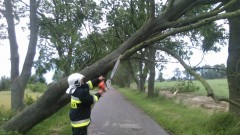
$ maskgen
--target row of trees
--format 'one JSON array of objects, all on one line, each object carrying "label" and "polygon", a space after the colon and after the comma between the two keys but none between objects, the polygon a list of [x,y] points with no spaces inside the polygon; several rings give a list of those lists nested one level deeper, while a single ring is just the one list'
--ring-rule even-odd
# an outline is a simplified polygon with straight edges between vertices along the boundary
[{"label": "row of trees", "polygon": [[[29,0],[29,4],[21,0],[5,0],[2,4],[0,12],[6,21],[8,37],[10,42],[11,64],[11,72],[12,110],[18,110],[24,107],[23,100],[24,90],[31,76],[31,69],[34,65],[39,75],[43,74],[50,70],[54,70],[57,75],[62,75],[63,78],[49,86],[47,90],[39,100],[6,123],[3,127],[6,130],[17,130],[20,132],[26,132],[38,123],[47,118],[71,101],[69,95],[65,95],[65,91],[68,86],[67,81],[67,77],[70,73],[78,71],[86,76],[86,79],[94,78],[99,75],[106,75],[112,68],[118,57],[121,55],[121,63],[126,64],[127,72],[125,78],[133,78],[137,84],[139,90],[143,92],[145,81],[149,74],[148,96],[154,95],[155,62],[166,63],[168,59],[165,54],[178,60],[189,73],[201,82],[205,86],[209,96],[217,102],[222,100],[230,102],[230,111],[236,113],[240,113],[239,101],[240,93],[238,80],[240,79],[238,74],[239,70],[238,61],[240,57],[238,44],[240,39],[237,37],[239,28],[239,0],[170,0],[166,3],[158,2],[154,0],[125,1],[117,0],[101,0],[98,4],[91,0],[85,1],[72,0],[71,2],[59,0]],[[192,55],[191,47],[196,47],[200,48],[205,52],[211,50],[218,51],[218,43],[225,44],[225,40],[228,35],[224,28],[220,25],[214,22],[220,19],[227,19],[230,27],[229,38],[229,56],[227,66],[227,74],[229,85],[230,95],[229,99],[222,99],[217,97],[214,92],[205,80],[182,60],[187,59]],[[18,44],[16,39],[15,24],[15,19],[20,21],[22,16],[30,16],[29,27],[30,34],[28,51],[24,63],[22,71],[19,70],[19,65]],[[34,58],[38,44],[40,56],[34,63]],[[192,44],[187,44],[184,40],[188,36]],[[99,27],[101,23],[106,23],[106,27],[103,29]],[[159,63],[158,68],[162,69],[162,65]],[[28,117],[31,113],[31,119]]]},{"label": "row of trees", "polygon": [[[9,91],[11,86],[11,79],[9,77],[3,76],[0,78],[0,91]],[[33,84],[39,83],[45,85],[47,85],[45,78],[42,76],[38,76],[34,74],[34,75],[31,76],[29,80],[28,84],[32,85]],[[35,91],[34,89],[33,91]]]},{"label": "row of trees", "polygon": [[[227,77],[226,74],[226,68],[224,64],[215,64],[217,65],[209,66],[211,65],[206,65],[194,68],[192,69],[202,77],[205,79],[222,79]],[[187,70],[182,71],[178,68],[177,68],[173,71],[174,75],[171,79],[172,80],[185,79],[183,80],[193,79],[197,79],[186,71]],[[163,78],[158,78],[158,80],[161,80],[165,78]],[[161,76],[159,75],[159,77],[163,77]]]}]

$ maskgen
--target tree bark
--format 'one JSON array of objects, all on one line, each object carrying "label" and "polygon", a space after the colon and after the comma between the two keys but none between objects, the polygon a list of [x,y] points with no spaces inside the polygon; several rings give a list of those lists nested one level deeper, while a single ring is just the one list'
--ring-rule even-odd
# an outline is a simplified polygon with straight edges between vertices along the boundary
[{"label": "tree bark", "polygon": [[154,48],[150,48],[152,47],[148,48],[149,49],[149,53],[148,56],[149,54],[149,59],[148,66],[149,72],[148,87],[148,97],[154,97],[155,93],[154,85],[155,83],[155,55],[156,49]]},{"label": "tree bark", "polygon": [[[230,32],[229,37],[229,44],[228,51],[229,55],[227,61],[227,75],[229,91],[229,99],[236,102],[236,103],[240,104],[240,98],[239,100],[240,94],[240,37],[239,39],[240,31],[240,18],[238,17],[234,17],[236,18],[229,18],[229,28]],[[232,104],[230,104],[229,109],[229,111],[238,114],[240,114],[240,108]],[[235,4],[226,11],[234,11],[240,8],[240,3],[238,0],[237,4]]]},{"label": "tree bark", "polygon": [[136,84],[137,88],[135,88],[139,90],[140,89],[139,86],[140,88],[139,84],[139,80],[135,72],[137,70],[133,70],[135,69],[135,65],[134,67],[132,63],[129,59],[127,62],[128,66],[128,70],[129,72],[130,78],[132,78]]},{"label": "tree bark", "polygon": [[147,79],[148,69],[146,67],[146,63],[144,63],[144,59],[146,54],[146,49],[144,52],[142,49],[140,56],[141,54],[141,59],[139,61],[139,73],[140,71],[139,76],[139,91],[141,92],[145,92],[146,86],[145,88],[146,77]]},{"label": "tree bark", "polygon": [[11,0],[4,0],[4,5],[6,10],[5,11],[5,15],[4,13],[8,26],[8,34],[10,45],[11,63],[11,100],[11,109],[15,110],[15,111],[20,108],[23,107],[23,103],[22,98],[23,100],[23,95],[21,91],[18,90],[16,86],[14,86],[15,82],[17,82],[17,78],[19,75],[19,60],[18,47],[15,30],[15,26],[13,12],[13,6]]}]

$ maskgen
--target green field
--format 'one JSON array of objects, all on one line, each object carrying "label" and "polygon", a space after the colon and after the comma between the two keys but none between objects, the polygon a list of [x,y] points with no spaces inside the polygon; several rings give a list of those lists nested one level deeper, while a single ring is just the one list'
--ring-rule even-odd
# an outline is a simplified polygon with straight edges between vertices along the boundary
[{"label": "green field", "polygon": [[0,106],[7,109],[8,110],[9,110],[11,105],[11,101],[10,98],[11,97],[10,93],[11,95],[10,91],[0,91]]},{"label": "green field", "polygon": [[[228,88],[227,79],[214,79],[212,80],[207,80],[207,81],[212,88],[214,92],[217,96],[226,97],[230,96],[229,95]],[[177,82],[175,81],[165,81],[163,82],[156,82],[155,85],[155,89],[158,90],[170,89],[175,86]],[[198,81],[194,80],[193,82],[196,86],[200,87],[200,90],[199,91],[195,91],[196,94],[205,95],[207,95],[207,93],[205,89],[202,84]]]},{"label": "green field", "polygon": [[[0,106],[8,110],[10,109],[11,105],[11,99],[10,101],[11,97],[11,92],[9,91],[0,91]],[[29,91],[31,90],[26,90],[27,95],[31,96],[33,99],[36,99],[42,95],[42,93],[35,92]],[[26,93],[25,96],[26,98]]]}]

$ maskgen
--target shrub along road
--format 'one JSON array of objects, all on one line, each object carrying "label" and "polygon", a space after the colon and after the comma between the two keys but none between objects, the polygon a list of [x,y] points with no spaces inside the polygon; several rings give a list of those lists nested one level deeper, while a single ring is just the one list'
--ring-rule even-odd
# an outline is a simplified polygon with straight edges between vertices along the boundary
[{"label": "shrub along road", "polygon": [[170,135],[147,115],[142,111],[124,99],[119,92],[118,92],[112,88],[109,91],[104,94],[96,104],[92,111],[92,116],[91,114],[92,122],[89,127],[89,132],[88,130],[89,135]]}]

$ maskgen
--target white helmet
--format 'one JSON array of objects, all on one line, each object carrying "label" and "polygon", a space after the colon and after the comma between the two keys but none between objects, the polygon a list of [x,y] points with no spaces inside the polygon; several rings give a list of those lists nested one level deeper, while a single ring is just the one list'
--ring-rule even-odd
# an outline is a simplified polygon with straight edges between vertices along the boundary
[{"label": "white helmet", "polygon": [[67,94],[71,94],[74,93],[75,89],[76,91],[76,88],[81,86],[81,81],[85,76],[79,73],[75,73],[71,74],[68,78],[68,81],[69,87],[66,91]]}]

